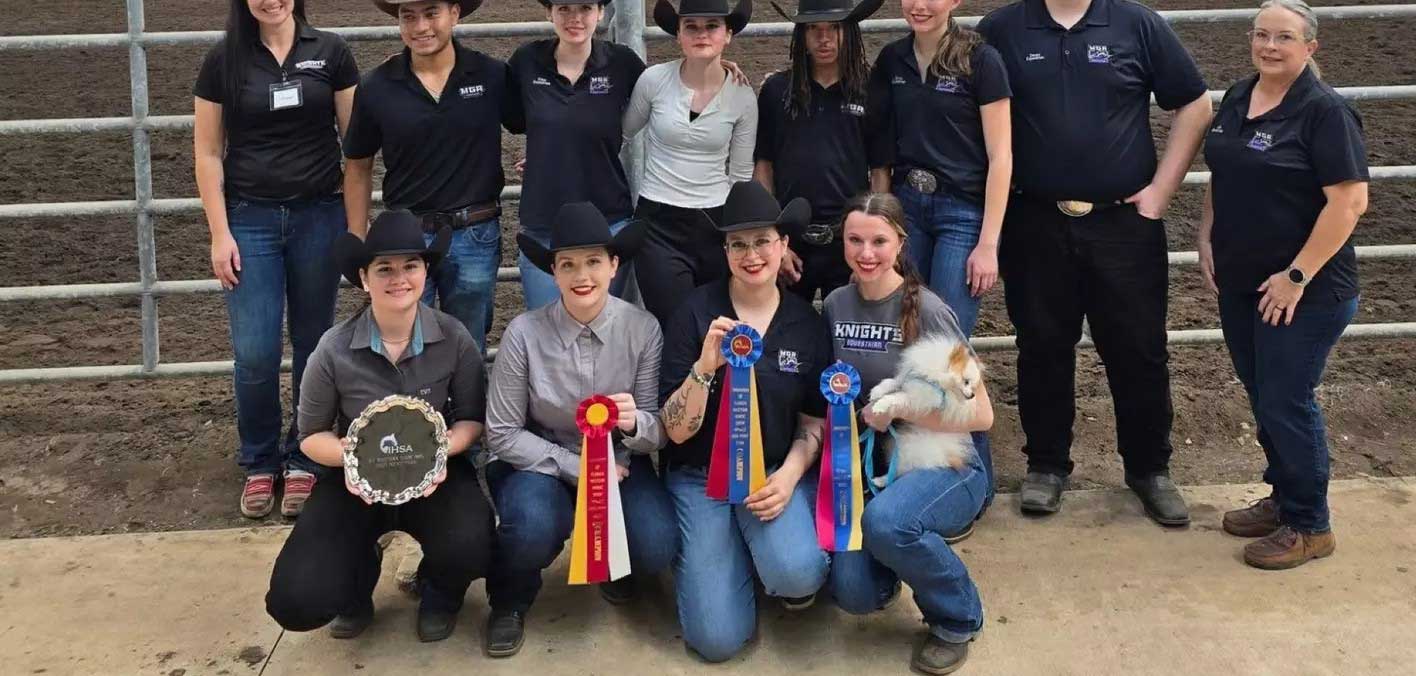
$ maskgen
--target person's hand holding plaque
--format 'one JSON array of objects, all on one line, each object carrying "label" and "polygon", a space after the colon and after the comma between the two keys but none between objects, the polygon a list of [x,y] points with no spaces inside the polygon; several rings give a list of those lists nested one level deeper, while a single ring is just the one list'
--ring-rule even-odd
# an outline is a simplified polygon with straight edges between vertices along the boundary
[{"label": "person's hand holding plaque", "polygon": [[344,465],[346,482],[350,490],[368,503],[402,504],[416,498],[431,495],[445,478],[449,443],[446,425],[441,415],[422,399],[397,394],[372,402],[352,424],[345,438]]}]

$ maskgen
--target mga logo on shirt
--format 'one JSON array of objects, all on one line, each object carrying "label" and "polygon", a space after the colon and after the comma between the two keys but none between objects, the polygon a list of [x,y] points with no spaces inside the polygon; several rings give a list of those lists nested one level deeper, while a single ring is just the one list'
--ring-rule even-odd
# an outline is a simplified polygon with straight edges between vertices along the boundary
[{"label": "mga logo on shirt", "polygon": [[598,95],[603,94],[608,94],[611,90],[611,84],[609,76],[594,76],[590,78],[589,89],[589,93]]},{"label": "mga logo on shirt", "polygon": [[1105,45],[1092,45],[1088,44],[1088,62],[1096,64],[1111,62],[1111,55],[1109,51],[1109,47]]},{"label": "mga logo on shirt", "polygon": [[796,352],[789,350],[779,350],[778,355],[778,361],[779,371],[785,373],[799,373],[799,360]]},{"label": "mga logo on shirt", "polygon": [[314,70],[323,69],[326,64],[326,60],[307,60],[296,63],[295,66],[295,70]]},{"label": "mga logo on shirt", "polygon": [[866,116],[866,107],[863,105],[855,103],[844,103],[841,108],[843,112],[853,116],[862,117]]},{"label": "mga logo on shirt", "polygon": [[1247,144],[1247,148],[1262,152],[1267,151],[1273,144],[1273,139],[1272,134],[1256,131],[1254,135]]},{"label": "mga logo on shirt", "polygon": [[469,85],[465,86],[459,87],[458,92],[463,99],[480,97],[485,93],[485,89],[483,85]]},{"label": "mga logo on shirt", "polygon": [[948,93],[958,93],[963,90],[963,86],[955,76],[944,76],[939,79],[935,87],[936,91]]}]

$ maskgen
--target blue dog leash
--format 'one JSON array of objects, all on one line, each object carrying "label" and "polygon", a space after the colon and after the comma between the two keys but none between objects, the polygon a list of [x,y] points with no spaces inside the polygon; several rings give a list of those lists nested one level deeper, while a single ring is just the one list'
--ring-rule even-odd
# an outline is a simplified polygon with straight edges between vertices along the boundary
[{"label": "blue dog leash", "polygon": [[[860,440],[864,447],[863,452],[863,476],[867,478],[865,482],[873,496],[879,494],[884,488],[877,488],[873,481],[874,473],[874,465],[873,458],[877,433],[872,429],[868,428],[861,436]],[[891,455],[885,479],[886,487],[893,483],[896,477],[898,453]],[[898,442],[894,426],[890,425],[886,430]]]}]

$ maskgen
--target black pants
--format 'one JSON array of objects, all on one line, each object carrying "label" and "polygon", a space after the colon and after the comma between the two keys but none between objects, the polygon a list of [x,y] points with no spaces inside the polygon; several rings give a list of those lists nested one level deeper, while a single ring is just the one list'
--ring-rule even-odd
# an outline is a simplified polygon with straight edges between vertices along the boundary
[{"label": "black pants", "polygon": [[675,207],[640,197],[635,216],[649,221],[644,243],[634,260],[636,277],[645,308],[664,325],[693,288],[726,276],[727,270],[722,235],[716,231],[713,224],[721,220],[722,208],[702,209]]},{"label": "black pants", "polygon": [[1087,319],[1096,348],[1106,369],[1116,420],[1118,446],[1127,474],[1142,476],[1167,470],[1172,450],[1170,436],[1173,413],[1169,382],[1166,323],[1168,278],[1167,246],[1163,222],[1142,217],[1126,204],[1078,218],[1063,215],[1052,203],[1035,202],[1015,195],[1010,201],[1003,230],[1000,261],[1008,313],[1017,333],[1018,401],[1029,471],[1067,475],[1074,469],[1070,457],[1075,409],[1075,345],[1080,340],[1083,316]]},{"label": "black pants", "polygon": [[287,631],[309,631],[325,625],[337,615],[368,606],[381,571],[376,540],[391,529],[405,531],[420,543],[424,556],[418,571],[422,606],[435,610],[458,611],[470,582],[487,574],[492,554],[492,513],[473,469],[462,457],[449,460],[448,476],[433,494],[398,506],[368,505],[345,488],[342,472],[328,472],[317,483],[301,515],[276,560],[266,601],[267,613]]},{"label": "black pants", "polygon": [[851,271],[844,259],[843,244],[840,232],[831,243],[824,245],[811,244],[797,239],[791,240],[791,248],[802,260],[802,276],[797,282],[790,285],[789,290],[809,302],[813,301],[818,290],[823,301],[835,289],[845,285],[850,281]]}]

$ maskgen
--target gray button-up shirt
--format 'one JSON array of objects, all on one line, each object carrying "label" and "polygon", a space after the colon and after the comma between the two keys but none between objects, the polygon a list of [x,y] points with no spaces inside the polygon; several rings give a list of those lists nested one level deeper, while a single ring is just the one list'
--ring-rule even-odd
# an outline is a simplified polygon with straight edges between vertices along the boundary
[{"label": "gray button-up shirt", "polygon": [[572,483],[578,480],[582,435],[574,421],[580,402],[593,394],[631,393],[636,403],[636,433],[632,436],[614,435],[617,457],[625,465],[628,452],[650,453],[662,447],[665,438],[657,416],[659,371],[663,339],[660,327],[651,314],[612,296],[596,319],[584,326],[570,316],[559,301],[516,317],[504,331],[493,369],[487,409],[486,440],[492,459],[505,461],[517,469],[551,475]]},{"label": "gray button-up shirt", "polygon": [[329,430],[343,437],[350,423],[371,403],[394,393],[422,398],[443,414],[448,426],[461,420],[484,421],[486,378],[480,350],[465,327],[455,317],[419,304],[410,343],[395,365],[385,356],[371,307],[327,330],[310,357],[302,378],[298,408],[299,440]]}]

